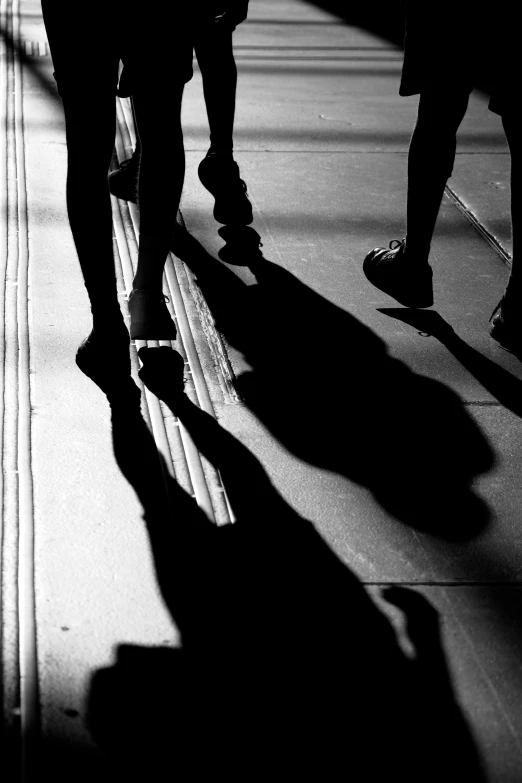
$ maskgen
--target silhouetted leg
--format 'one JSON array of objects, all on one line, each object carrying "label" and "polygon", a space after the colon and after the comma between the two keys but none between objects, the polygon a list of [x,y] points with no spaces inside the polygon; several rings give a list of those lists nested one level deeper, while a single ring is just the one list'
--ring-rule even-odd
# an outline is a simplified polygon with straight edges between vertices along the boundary
[{"label": "silhouetted leg", "polygon": [[210,130],[210,147],[205,157],[198,167],[198,175],[203,185],[215,198],[214,216],[217,221],[226,225],[241,226],[249,225],[253,219],[252,206],[248,198],[246,184],[241,178],[239,168],[233,157],[233,134],[235,111],[237,76],[237,70],[232,47],[232,30],[218,27],[207,28],[196,37],[194,46],[202,75],[204,94]]},{"label": "silhouetted leg", "polygon": [[407,234],[407,254],[410,259],[427,261],[431,241],[446,183],[452,172],[456,149],[456,134],[467,109],[470,91],[465,88],[452,92],[437,90],[427,91],[421,94],[416,125],[410,144],[408,159]]},{"label": "silhouetted leg", "polygon": [[92,310],[94,329],[103,328],[108,324],[122,321],[117,295],[113,250],[111,202],[107,182],[107,175],[114,146],[115,128],[115,97],[109,93],[100,95],[93,92],[88,97],[89,112],[85,110],[86,98],[84,94],[66,95],[63,99],[65,117],[68,160],[67,183],[67,206],[70,225]]},{"label": "silhouetted leg", "polygon": [[194,46],[202,76],[204,95],[210,131],[211,150],[222,153],[231,153],[233,149],[233,131],[236,99],[237,69],[233,53],[232,40],[232,31],[218,28],[212,32],[200,34],[196,39]]},{"label": "silhouetted leg", "polygon": [[180,114],[184,84],[169,84],[168,100],[161,92],[138,90],[133,94],[134,106],[141,146],[141,156],[138,189],[140,212],[140,231],[138,265],[133,284],[133,289],[148,289],[161,294],[163,271],[179,206],[184,179],[185,159]]},{"label": "silhouetted leg", "polygon": [[367,253],[363,263],[363,271],[369,281],[407,307],[422,308],[433,305],[432,269],[428,263],[431,242],[446,183],[452,172],[456,149],[456,134],[467,108],[470,89],[463,85],[452,90],[440,87],[432,88],[421,93],[416,126],[411,139],[408,157],[407,230],[406,241],[392,240],[388,248],[378,247]]},{"label": "silhouetted leg", "polygon": [[[42,9],[59,91],[62,99],[65,118],[68,163],[66,193],[68,216],[93,315],[94,328],[101,334],[105,334],[105,326],[124,326],[118,302],[114,265],[111,204],[107,181],[107,176],[114,147],[115,129],[115,93],[118,70],[118,55],[113,49],[112,29],[114,24],[114,7],[109,2],[103,9],[103,16],[99,18],[67,0],[42,0]],[[88,62],[78,54],[91,48],[96,56]]]},{"label": "silhouetted leg", "polygon": [[521,220],[521,181],[522,177],[521,168],[520,141],[520,122],[514,113],[507,113],[502,116],[503,125],[510,150],[511,162],[511,214],[513,253],[511,273],[505,293],[508,303],[519,309],[522,296],[522,263],[517,259],[519,235]]}]

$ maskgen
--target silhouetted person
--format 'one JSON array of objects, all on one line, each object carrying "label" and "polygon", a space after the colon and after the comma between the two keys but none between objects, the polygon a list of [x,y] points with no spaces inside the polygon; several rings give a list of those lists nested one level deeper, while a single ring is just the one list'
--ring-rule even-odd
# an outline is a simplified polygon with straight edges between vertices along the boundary
[{"label": "silhouetted person", "polygon": [[[237,71],[232,44],[232,34],[236,26],[246,18],[249,0],[212,0],[203,4],[204,13],[193,29],[193,44],[202,77],[205,102],[210,131],[210,147],[198,170],[201,182],[215,198],[214,218],[222,224],[247,225],[253,221],[252,208],[246,193],[246,185],[240,177],[239,168],[233,157],[233,133],[236,99]],[[109,175],[109,186],[113,195],[128,201],[137,202],[137,185],[141,154],[141,143],[138,137],[136,148],[131,158],[121,163],[120,168]],[[123,97],[132,96],[132,85],[127,83],[125,68],[121,76],[119,94]],[[161,160],[168,154],[168,150],[163,150]]]},{"label": "silhouetted person", "polygon": [[408,159],[407,230],[405,239],[391,241],[389,248],[375,248],[365,258],[363,268],[369,281],[407,307],[424,308],[433,305],[432,270],[428,262],[431,241],[446,182],[452,172],[456,149],[456,133],[465,115],[471,90],[478,83],[491,93],[489,109],[501,116],[511,154],[512,229],[514,250],[511,274],[506,290],[491,317],[491,335],[506,348],[519,353],[522,348],[521,300],[522,296],[522,263],[516,260],[517,234],[519,230],[520,142],[518,135],[515,72],[514,12],[503,1],[488,9],[468,0],[425,4],[410,0],[403,0],[406,24],[405,52],[400,91],[403,96],[420,95],[417,120],[410,145]]}]

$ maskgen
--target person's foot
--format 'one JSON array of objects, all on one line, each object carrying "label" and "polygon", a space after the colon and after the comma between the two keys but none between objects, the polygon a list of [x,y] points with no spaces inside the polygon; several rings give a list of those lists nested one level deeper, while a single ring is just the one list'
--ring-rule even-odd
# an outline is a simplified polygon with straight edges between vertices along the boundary
[{"label": "person's foot", "polygon": [[185,365],[183,357],[176,351],[165,346],[157,348],[141,348],[138,353],[142,366],[138,373],[145,386],[160,399],[171,402],[182,394],[184,390],[184,369]]},{"label": "person's foot", "polygon": [[427,261],[414,260],[410,261],[406,256],[406,240],[391,240],[388,248],[375,248],[366,255],[363,264],[363,270],[366,277],[373,285],[391,296],[404,306],[414,308],[425,308],[433,305],[432,269]]},{"label": "person's foot", "polygon": [[119,168],[109,174],[108,180],[110,193],[123,200],[137,203],[138,195],[138,176],[140,160],[140,155],[135,152],[131,158],[122,161]]},{"label": "person's foot", "polygon": [[252,206],[248,198],[246,183],[241,179],[238,165],[231,156],[213,152],[209,152],[199,165],[198,170],[199,179],[206,189],[214,196],[215,204],[213,213],[216,221],[226,225],[249,225],[253,220]]},{"label": "person's foot", "polygon": [[175,340],[177,331],[166,304],[169,300],[163,293],[150,289],[134,289],[129,296],[128,305],[131,320],[130,337],[134,340]]},{"label": "person's foot", "polygon": [[519,308],[512,306],[507,298],[505,293],[496,306],[490,318],[490,334],[502,347],[518,356],[522,356],[522,320]]},{"label": "person's foot", "polygon": [[78,348],[75,359],[78,368],[107,394],[122,388],[131,379],[131,367],[129,351],[130,335],[122,322],[111,325],[107,324],[103,329],[96,326]]}]

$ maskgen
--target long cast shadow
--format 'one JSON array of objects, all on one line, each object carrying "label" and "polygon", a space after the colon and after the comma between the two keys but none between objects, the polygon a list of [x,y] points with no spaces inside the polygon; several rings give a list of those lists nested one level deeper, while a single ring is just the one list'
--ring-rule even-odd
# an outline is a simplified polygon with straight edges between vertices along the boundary
[{"label": "long cast shadow", "polygon": [[264,258],[259,249],[259,237],[252,228],[236,231],[229,227],[220,231],[227,244],[219,253],[226,262],[247,264],[255,277],[256,285],[245,285],[239,277],[207,253],[193,237],[178,234],[173,249],[194,272],[220,332],[230,345],[242,352],[251,370],[241,374],[235,382],[247,405],[283,445],[301,460],[344,476],[369,489],[383,508],[397,519],[413,527],[447,539],[462,540],[477,535],[489,522],[489,508],[471,487],[475,477],[493,468],[494,456],[488,442],[468,414],[460,398],[444,384],[413,373],[403,363],[391,357],[384,342],[357,319],[307,287],[291,273]]},{"label": "long cast shadow", "polygon": [[411,325],[426,335],[435,337],[481,384],[491,395],[509,411],[522,418],[522,381],[465,342],[454,330],[450,324],[435,310],[417,310],[401,308],[378,308],[381,313]]},{"label": "long cast shadow", "polygon": [[107,766],[122,780],[194,779],[226,775],[228,779],[333,779],[342,774],[354,780],[383,780],[394,776],[402,781],[483,780],[480,761],[453,691],[444,656],[436,612],[421,594],[400,587],[389,590],[385,598],[404,613],[414,658],[402,651],[391,625],[347,567],[339,561],[308,521],[297,514],[274,489],[259,462],[243,445],[175,388],[177,369],[171,348],[158,348],[143,355],[147,384],[183,422],[201,452],[221,473],[238,523],[219,528],[209,523],[192,499],[172,480],[163,485],[155,444],[143,419],[136,396],[118,394],[112,401],[113,446],[117,463],[142,502],[161,594],[181,633],[183,646],[179,649],[120,646],[114,666],[95,673],[90,694],[90,726],[95,739],[107,752]]}]

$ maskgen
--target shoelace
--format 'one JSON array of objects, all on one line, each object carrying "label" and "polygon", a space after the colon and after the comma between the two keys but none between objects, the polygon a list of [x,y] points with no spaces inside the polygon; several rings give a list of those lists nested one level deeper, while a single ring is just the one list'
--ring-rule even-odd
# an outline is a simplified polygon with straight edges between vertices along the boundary
[{"label": "shoelace", "polygon": [[404,246],[406,241],[405,239],[400,240],[396,239],[390,241],[389,246],[390,249],[394,250]]}]

